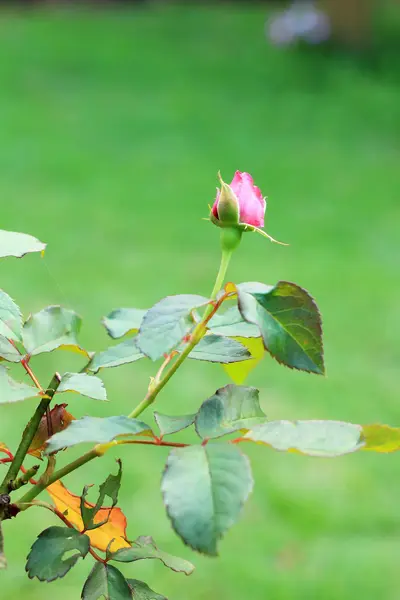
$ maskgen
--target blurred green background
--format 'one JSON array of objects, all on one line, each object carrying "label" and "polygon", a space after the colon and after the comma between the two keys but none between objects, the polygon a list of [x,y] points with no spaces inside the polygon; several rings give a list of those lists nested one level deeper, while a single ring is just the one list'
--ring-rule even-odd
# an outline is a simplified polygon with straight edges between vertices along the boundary
[{"label": "blurred green background", "polygon": [[[391,52],[376,57],[271,48],[264,38],[265,6],[236,5],[214,7],[154,6],[150,9],[74,10],[44,8],[19,13],[4,9],[0,14],[0,228],[30,233],[49,243],[46,258],[7,259],[0,263],[1,286],[17,300],[26,314],[57,302],[77,310],[85,320],[81,340],[88,349],[105,349],[109,341],[99,319],[120,305],[147,308],[168,293],[209,293],[219,261],[218,230],[203,220],[214,198],[218,168],[228,182],[236,169],[249,171],[269,199],[267,229],[275,237],[291,243],[287,249],[247,234],[228,274],[234,282],[257,280],[272,284],[282,278],[299,283],[315,295],[324,318],[327,379],[291,371],[267,358],[251,375],[247,383],[260,387],[262,407],[271,418],[326,418],[400,425],[399,365],[400,219],[399,186],[400,78]],[[165,449],[133,447],[121,450],[125,473],[120,505],[129,517],[129,536],[153,535],[161,548],[192,560],[198,568],[190,578],[173,573],[152,560],[122,567],[126,575],[144,580],[172,600],[238,599],[311,600],[398,599],[400,582],[400,457],[364,453],[326,461],[248,447],[255,475],[256,486],[238,524],[224,537],[217,560],[195,555],[173,534],[162,504],[159,483],[166,456]],[[23,562],[36,535],[53,521],[46,511],[32,509],[4,526],[9,568],[0,574],[2,598],[42,600],[78,598],[92,558],[82,561],[63,580],[49,584],[27,580]],[[155,366],[143,361],[103,373],[111,403],[103,404],[71,395],[67,401],[75,416],[127,414],[142,397]],[[221,367],[194,362],[186,363],[159,398],[158,409],[169,414],[191,412],[228,379]],[[1,438],[13,448],[34,407],[28,403],[1,407]],[[68,486],[77,494],[85,483],[101,483],[108,469],[114,469],[115,453],[66,478]],[[54,369],[78,369],[79,358],[60,352],[34,359],[33,366],[45,384]],[[77,454],[72,451],[59,459],[60,464]]]}]

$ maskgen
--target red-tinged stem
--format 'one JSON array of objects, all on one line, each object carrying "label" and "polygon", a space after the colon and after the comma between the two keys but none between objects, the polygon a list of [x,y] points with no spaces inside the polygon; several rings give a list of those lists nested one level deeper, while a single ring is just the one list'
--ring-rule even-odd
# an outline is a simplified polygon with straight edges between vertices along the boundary
[{"label": "red-tinged stem", "polygon": [[[72,529],[76,529],[75,528],[72,524],[61,511],[60,511],[56,508],[54,506],[52,510],[56,516],[62,520],[66,526]],[[97,561],[101,562],[104,564],[107,562],[102,558],[93,550],[91,546],[90,545],[89,552],[93,557]]]},{"label": "red-tinged stem", "polygon": [[212,302],[209,306],[203,319],[198,323],[190,337],[190,341],[174,363],[160,380],[150,387],[145,397],[128,416],[130,418],[136,418],[149,406],[154,402],[160,391],[161,391],[188,356],[193,349],[201,340],[207,332],[207,325],[209,321],[217,311],[223,302],[225,300],[232,295],[232,292],[227,292],[221,296],[218,301]]},{"label": "red-tinged stem", "polygon": [[190,444],[181,443],[175,442],[165,442],[161,440],[159,438],[153,441],[145,440],[133,440],[125,441],[121,440],[119,443],[120,445],[131,444],[138,444],[158,446],[171,447],[175,447],[180,448],[189,446]]},{"label": "red-tinged stem", "polygon": [[179,354],[178,352],[174,350],[169,354],[165,355],[165,359],[158,371],[154,379],[154,383],[158,383],[160,380],[164,370],[174,357]]},{"label": "red-tinged stem", "polygon": [[[231,254],[231,251],[223,251],[223,254],[220,267],[211,297],[211,301],[206,309],[202,319],[196,326],[192,332],[185,348],[167,372],[162,376],[164,370],[175,355],[174,351],[168,355],[156,376],[145,397],[139,404],[128,416],[131,418],[135,418],[154,402],[157,396],[193,349],[201,340],[207,332],[207,324],[217,311],[223,302],[232,295],[232,291],[227,291],[216,301],[216,297],[222,287]],[[38,482],[18,503],[23,511],[23,505],[30,502],[47,487],[64,476],[104,453],[112,444],[96,445],[91,451],[57,471],[45,482]],[[138,444],[180,448],[189,446],[187,444],[172,442],[164,442],[159,437],[152,440],[133,440],[116,442],[119,444],[123,443]],[[30,369],[25,360],[24,366],[29,374]],[[45,394],[49,396],[49,389]]]},{"label": "red-tinged stem", "polygon": [[25,358],[21,360],[21,364],[33,382],[36,387],[40,390],[40,392],[44,393],[44,391],[40,383],[35,375],[29,365],[28,359]]},{"label": "red-tinged stem", "polygon": [[0,453],[1,452],[5,453],[8,457],[8,458],[12,460],[14,459],[14,455],[6,448],[1,447],[0,449]]},{"label": "red-tinged stem", "polygon": [[243,442],[249,441],[242,437],[238,437],[240,438],[236,438],[232,440],[230,440],[230,443],[235,444]]},{"label": "red-tinged stem", "polygon": [[[37,497],[41,492],[56,481],[60,479],[94,459],[104,454],[104,450],[101,449],[101,445],[98,445],[81,457],[59,469],[52,474],[46,482],[40,481],[23,496],[17,503],[17,504],[22,511],[28,508],[33,499]],[[118,441],[115,445],[134,444],[138,444],[169,447],[187,447],[188,444],[173,442],[165,442],[159,439],[152,440],[131,440],[127,441],[123,440]],[[109,445],[111,448],[114,444],[110,443]]]},{"label": "red-tinged stem", "polygon": [[[8,458],[2,459],[0,460],[0,464],[6,464],[11,462],[14,460],[14,456],[8,449],[4,448],[0,448],[0,452],[3,452],[8,455]],[[29,481],[32,485],[36,485],[38,482],[34,478],[30,478]],[[21,465],[20,469],[23,474],[27,474],[27,471],[23,465]]]}]

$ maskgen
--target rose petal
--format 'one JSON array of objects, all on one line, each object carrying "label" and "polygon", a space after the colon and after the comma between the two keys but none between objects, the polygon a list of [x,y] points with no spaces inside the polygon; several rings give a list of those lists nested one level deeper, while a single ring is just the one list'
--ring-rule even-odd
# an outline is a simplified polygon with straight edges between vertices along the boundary
[{"label": "rose petal", "polygon": [[[240,190],[237,194],[239,199],[240,213],[240,222],[257,227],[264,227],[264,216],[266,204],[259,188],[253,185],[253,179],[249,173],[240,173],[240,179],[241,183]],[[239,180],[238,171],[233,178]]]}]

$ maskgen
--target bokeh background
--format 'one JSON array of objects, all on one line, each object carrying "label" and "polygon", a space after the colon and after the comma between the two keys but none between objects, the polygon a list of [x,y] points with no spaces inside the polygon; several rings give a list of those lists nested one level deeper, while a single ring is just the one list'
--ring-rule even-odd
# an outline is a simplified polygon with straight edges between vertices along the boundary
[{"label": "bokeh background", "polygon": [[[315,295],[324,319],[327,379],[291,371],[267,358],[250,376],[247,383],[260,387],[262,407],[271,419],[321,418],[400,425],[400,320],[399,315],[400,203],[399,137],[400,131],[399,11],[394,2],[381,2],[370,32],[359,40],[311,46],[274,46],[265,36],[265,21],[275,8],[263,2],[195,3],[146,2],[120,5],[100,3],[84,8],[70,5],[1,6],[0,14],[0,228],[33,234],[48,243],[47,256],[3,260],[0,264],[1,286],[17,300],[26,314],[57,302],[77,310],[84,319],[81,343],[90,349],[105,349],[110,342],[99,320],[112,309],[121,306],[147,308],[168,293],[209,293],[219,261],[218,230],[203,220],[214,197],[218,169],[228,182],[236,169],[250,171],[268,199],[267,229],[273,236],[291,243],[287,249],[248,234],[233,261],[228,278],[235,281],[259,280],[269,284],[284,279],[297,282]],[[400,457],[363,453],[326,461],[248,447],[257,484],[238,524],[224,537],[217,560],[195,555],[173,533],[163,507],[159,486],[166,450],[138,447],[121,450],[125,475],[119,503],[129,517],[129,536],[153,535],[161,548],[192,560],[198,569],[190,578],[174,574],[153,560],[122,567],[126,575],[141,579],[172,600],[252,599],[297,600],[398,600],[400,584]],[[44,600],[78,598],[91,558],[80,562],[64,579],[47,585],[27,580],[23,562],[34,539],[49,523],[49,513],[33,508],[4,526],[9,568],[0,574],[2,598]],[[68,399],[71,413],[107,416],[127,413],[143,396],[155,365],[145,361],[103,373],[111,403],[103,404],[72,395]],[[169,414],[191,412],[228,379],[221,367],[188,361],[159,397],[158,409]],[[1,407],[1,438],[13,448],[34,407],[28,403]],[[117,455],[109,455],[67,478],[66,483],[77,494],[85,483],[100,483]],[[44,384],[55,370],[78,369],[79,359],[62,352],[36,358],[33,364]]]}]

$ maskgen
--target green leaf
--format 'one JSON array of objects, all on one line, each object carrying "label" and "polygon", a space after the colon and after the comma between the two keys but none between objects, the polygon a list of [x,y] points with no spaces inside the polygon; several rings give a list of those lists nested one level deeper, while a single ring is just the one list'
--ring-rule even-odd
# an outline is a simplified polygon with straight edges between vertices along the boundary
[{"label": "green leaf", "polygon": [[108,316],[103,318],[103,323],[110,337],[117,339],[129,333],[135,332],[139,330],[143,318],[147,311],[146,310],[129,308],[120,308],[112,311]]},{"label": "green leaf", "polygon": [[256,325],[246,322],[241,315],[237,306],[232,306],[222,314],[216,313],[208,323],[208,328],[212,333],[227,336],[249,338],[256,338],[260,337],[260,330]]},{"label": "green leaf", "polygon": [[217,555],[217,542],[239,517],[241,508],[251,491],[253,483],[249,461],[233,444],[209,444],[205,446],[191,446],[172,450],[168,458],[162,481],[161,487],[166,508],[174,529],[184,542],[195,550],[211,555]]},{"label": "green leaf", "polygon": [[244,292],[253,294],[254,293],[258,293],[263,294],[271,292],[275,288],[273,286],[259,282],[244,282],[236,286],[238,292]]},{"label": "green leaf", "polygon": [[167,598],[151,590],[147,584],[141,581],[133,579],[126,579],[129,585],[132,593],[133,600],[168,600]]},{"label": "green leaf", "polygon": [[21,312],[19,308],[9,295],[2,290],[0,290],[0,335],[15,341],[21,341],[22,327],[22,319]]},{"label": "green leaf", "polygon": [[146,357],[138,348],[134,338],[130,338],[119,344],[109,348],[106,350],[95,354],[88,369],[96,374],[101,368],[110,368],[134,362]]},{"label": "green leaf", "polygon": [[362,426],[362,437],[365,444],[362,449],[381,453],[388,453],[400,450],[400,428],[394,428],[387,425],[382,425],[376,424],[374,425],[366,425]]},{"label": "green leaf", "polygon": [[86,417],[72,421],[70,425],[64,430],[57,433],[50,438],[46,450],[47,454],[57,451],[64,448],[87,442],[98,443],[106,443],[111,441],[120,436],[126,436],[147,435],[151,432],[151,428],[141,421],[123,416],[114,416],[109,418],[91,417]]},{"label": "green leaf", "polygon": [[97,400],[107,401],[107,398],[106,390],[103,381],[97,377],[83,373],[65,373],[57,390],[57,393],[64,392],[75,392],[87,397]]},{"label": "green leaf", "polygon": [[154,411],[154,417],[156,422],[160,430],[160,435],[161,437],[175,433],[184,429],[192,425],[197,414],[184,415],[180,416],[168,416],[161,413]]},{"label": "green leaf", "polygon": [[104,482],[99,487],[99,495],[95,507],[88,506],[86,503],[86,497],[89,487],[90,486],[85,486],[81,498],[80,507],[82,519],[84,524],[85,530],[93,530],[107,523],[108,519],[102,521],[94,524],[94,519],[98,512],[103,506],[106,495],[111,499],[112,503],[110,510],[118,503],[118,495],[121,483],[122,471],[122,462],[118,459],[117,461],[119,468],[117,475],[110,474]]},{"label": "green leaf", "polygon": [[188,358],[205,361],[226,364],[240,362],[251,359],[251,355],[247,348],[237,341],[226,337],[208,334],[199,342],[189,355]]},{"label": "green leaf", "polygon": [[38,252],[44,252],[46,245],[35,238],[27,234],[0,230],[0,258],[12,256],[19,258],[29,253]]},{"label": "green leaf", "polygon": [[0,358],[1,358],[7,361],[16,363],[21,361],[22,356],[15,346],[7,339],[1,336],[0,337]]},{"label": "green leaf", "polygon": [[23,342],[27,352],[31,355],[36,355],[46,352],[50,352],[61,347],[66,347],[82,354],[88,355],[79,345],[77,337],[81,327],[81,318],[73,311],[64,308],[60,306],[50,306],[29,317],[24,326],[23,331]]},{"label": "green leaf", "polygon": [[333,457],[342,455],[363,449],[362,426],[344,422],[314,420],[312,421],[274,421],[256,426],[246,433],[243,439],[267,445],[279,451],[288,451],[312,456]]},{"label": "green leaf", "polygon": [[[58,578],[64,577],[69,570],[74,566],[80,557],[85,558],[90,548],[90,541],[87,535],[80,533],[74,529],[54,526],[43,531],[38,537],[32,547],[27,559],[26,570],[30,579],[35,577],[41,581],[52,581]],[[65,552],[78,551],[65,559],[63,559]]]},{"label": "green leaf", "polygon": [[158,549],[152,537],[141,536],[135,540],[130,548],[123,548],[111,554],[111,559],[120,562],[132,562],[144,559],[158,559],[167,567],[176,572],[182,572],[189,576],[194,570],[194,566],[189,562],[183,559],[173,556]]},{"label": "green leaf", "polygon": [[249,430],[255,425],[266,421],[266,416],[259,406],[259,391],[255,388],[230,384],[217,390],[215,394],[205,401],[201,406],[195,420],[195,427],[199,436],[205,439],[215,438],[240,430]]},{"label": "green leaf", "polygon": [[97,600],[105,598],[107,600],[132,600],[131,590],[124,576],[118,569],[111,565],[96,562],[85,583],[81,597],[82,600]]},{"label": "green leaf", "polygon": [[210,301],[207,298],[196,295],[177,295],[164,298],[147,311],[144,317],[136,340],[139,348],[144,354],[153,360],[156,360],[174,348],[191,329],[194,322],[191,317],[191,313],[194,309],[204,305]]},{"label": "green leaf", "polygon": [[241,291],[239,286],[239,309],[245,321],[258,325],[266,348],[277,361],[293,368],[319,374],[324,374],[322,334],[321,318],[317,307],[311,296],[304,290],[295,284],[281,281],[268,293],[250,293]]},{"label": "green leaf", "polygon": [[4,366],[0,366],[0,404],[22,401],[31,398],[40,396],[36,387],[30,386],[24,383],[17,382],[10,377],[7,370]]}]

